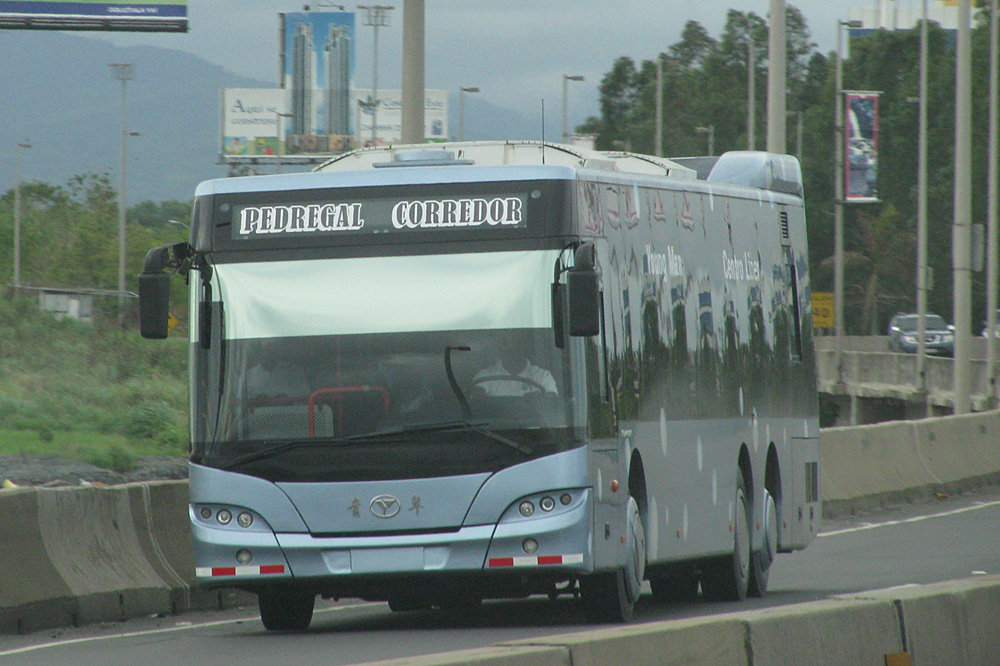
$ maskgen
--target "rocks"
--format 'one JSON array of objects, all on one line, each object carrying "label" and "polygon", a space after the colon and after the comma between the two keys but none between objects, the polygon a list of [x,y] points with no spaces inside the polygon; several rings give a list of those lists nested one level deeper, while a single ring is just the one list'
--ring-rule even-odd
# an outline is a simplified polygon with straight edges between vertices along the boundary
[{"label": "rocks", "polygon": [[56,456],[34,456],[6,455],[0,457],[0,487],[34,486],[51,487],[87,485],[111,485],[141,481],[187,478],[187,459],[182,457],[146,456],[139,458],[135,467],[130,471],[121,473],[82,462]]}]

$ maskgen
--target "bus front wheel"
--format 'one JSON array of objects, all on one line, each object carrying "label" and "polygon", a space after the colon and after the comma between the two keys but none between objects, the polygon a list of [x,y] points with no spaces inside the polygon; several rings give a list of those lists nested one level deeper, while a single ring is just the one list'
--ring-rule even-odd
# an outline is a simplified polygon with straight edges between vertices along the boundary
[{"label": "bus front wheel", "polygon": [[270,631],[303,631],[308,628],[314,611],[315,593],[292,590],[268,590],[258,593],[258,602],[261,619],[266,629]]},{"label": "bus front wheel", "polygon": [[638,505],[631,495],[628,500],[627,548],[625,565],[615,571],[595,574],[580,579],[580,591],[585,617],[590,621],[596,623],[619,623],[628,622],[632,617],[645,575],[646,553],[646,543],[643,525]]}]

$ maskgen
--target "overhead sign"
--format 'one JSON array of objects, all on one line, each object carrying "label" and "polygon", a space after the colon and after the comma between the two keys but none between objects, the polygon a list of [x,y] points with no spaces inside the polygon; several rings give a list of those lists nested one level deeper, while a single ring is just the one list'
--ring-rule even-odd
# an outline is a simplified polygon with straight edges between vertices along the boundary
[{"label": "overhead sign", "polygon": [[121,31],[150,32],[187,32],[187,0],[110,1],[106,0],[0,0],[0,28],[13,29]]},{"label": "overhead sign", "polygon": [[878,147],[879,129],[879,92],[867,92],[845,91],[844,146],[844,201],[856,203],[879,202],[877,178],[879,155]]}]

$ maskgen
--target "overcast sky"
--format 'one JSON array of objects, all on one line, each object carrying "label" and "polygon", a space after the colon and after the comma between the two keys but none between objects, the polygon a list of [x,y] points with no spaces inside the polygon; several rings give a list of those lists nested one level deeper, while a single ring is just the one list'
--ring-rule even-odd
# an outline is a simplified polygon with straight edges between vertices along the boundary
[{"label": "overcast sky", "polygon": [[[690,2],[661,0],[425,0],[425,87],[457,91],[459,86],[478,86],[480,100],[538,115],[544,98],[548,125],[562,113],[562,74],[585,76],[584,82],[569,82],[568,110],[571,127],[598,113],[598,85],[616,58],[650,59],[677,41],[687,20],[699,21],[714,38],[719,36],[730,8],[767,17],[769,0],[697,0]],[[278,57],[278,13],[302,11],[306,3],[287,0],[188,0],[189,33],[185,34],[132,34],[88,33],[121,45],[147,44],[191,52],[236,73],[277,83]],[[804,13],[813,39],[824,53],[834,49],[836,20],[846,17],[848,5],[872,6],[875,0],[799,0],[791,3]],[[389,26],[379,29],[378,88],[401,87],[402,0],[381,3],[394,5]],[[357,18],[355,86],[369,89],[372,78],[373,29],[365,26],[360,11]],[[308,2],[312,10],[322,10],[330,1]]]}]

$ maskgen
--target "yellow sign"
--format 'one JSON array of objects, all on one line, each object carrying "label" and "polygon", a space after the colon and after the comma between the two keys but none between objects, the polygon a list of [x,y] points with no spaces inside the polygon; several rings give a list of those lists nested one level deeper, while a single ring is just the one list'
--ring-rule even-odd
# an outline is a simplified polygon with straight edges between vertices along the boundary
[{"label": "yellow sign", "polygon": [[834,295],[830,292],[812,292],[811,297],[813,317],[813,328],[832,328],[835,326],[834,305]]}]

